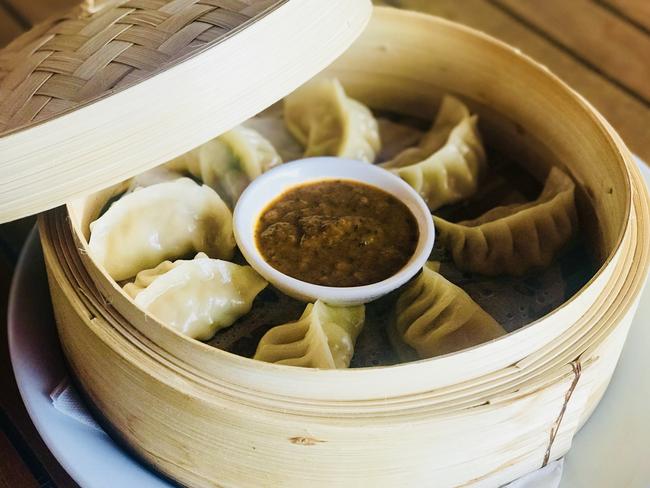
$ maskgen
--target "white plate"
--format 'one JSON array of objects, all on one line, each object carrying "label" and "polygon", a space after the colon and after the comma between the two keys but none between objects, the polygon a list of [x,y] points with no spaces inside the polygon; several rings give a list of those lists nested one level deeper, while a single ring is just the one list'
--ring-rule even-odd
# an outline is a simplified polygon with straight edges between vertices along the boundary
[{"label": "white plate", "polygon": [[54,323],[42,253],[37,233],[33,230],[24,248],[17,265],[9,300],[8,331],[11,360],[19,390],[31,418],[45,443],[62,466],[82,488],[170,488],[174,486],[145,467],[119,447],[109,436],[60,412],[53,407],[49,394],[67,374]]},{"label": "white plate", "polygon": [[[78,484],[85,488],[168,488],[174,486],[145,467],[114,443],[110,437],[61,413],[53,407],[49,394],[66,374],[63,358],[54,326],[42,255],[37,236],[33,231],[21,255],[10,294],[8,328],[11,359],[19,389],[28,411],[43,440],[63,467]],[[650,290],[646,289],[641,299],[640,307],[632,325],[620,362],[605,396],[588,422],[575,437],[573,446],[566,458],[561,488],[646,488],[650,486],[650,358],[648,351],[650,343]],[[650,171],[643,165],[645,178],[650,182]]]}]

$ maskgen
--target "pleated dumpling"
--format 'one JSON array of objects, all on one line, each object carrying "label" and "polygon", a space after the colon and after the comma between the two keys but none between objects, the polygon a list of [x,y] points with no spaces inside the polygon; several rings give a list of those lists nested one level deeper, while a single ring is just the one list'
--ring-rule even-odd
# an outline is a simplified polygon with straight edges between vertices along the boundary
[{"label": "pleated dumpling", "polygon": [[151,269],[142,271],[137,274],[135,281],[124,286],[124,291],[135,301],[136,305],[173,329],[198,340],[208,340],[220,329],[230,326],[239,318],[249,312],[257,294],[267,286],[267,282],[249,266],[242,266],[229,262],[211,258],[200,252],[193,260],[166,261]]},{"label": "pleated dumpling", "polygon": [[361,305],[352,307],[334,307],[317,300],[314,304],[308,304],[299,320],[274,327],[263,336],[258,345],[254,358],[262,361],[295,366],[328,369],[348,368],[354,352],[354,345],[364,323],[365,317],[365,307]]},{"label": "pleated dumpling", "polygon": [[278,102],[245,122],[244,126],[256,131],[271,143],[284,163],[302,158],[304,151],[303,147],[290,132],[284,121],[284,111],[283,102]]},{"label": "pleated dumpling", "polygon": [[406,149],[391,160],[381,165],[385,168],[389,169],[398,175],[413,187],[424,199],[432,211],[444,205],[454,203],[472,196],[477,190],[481,174],[486,164],[486,154],[477,127],[477,116],[471,116],[466,106],[454,97],[445,96],[433,126],[423,137],[418,146]]},{"label": "pleated dumpling", "polygon": [[574,197],[575,185],[571,178],[561,170],[554,167],[549,173],[543,190],[539,197],[533,202],[496,207],[475,219],[452,223],[438,217],[433,217],[437,232],[436,241],[449,250],[456,265],[462,270],[492,276],[503,274],[521,275],[533,268],[547,267],[577,232],[578,220]]},{"label": "pleated dumpling", "polygon": [[205,252],[211,257],[229,259],[233,254],[235,243],[233,233],[231,212],[216,192],[207,186],[198,184],[188,178],[182,178],[171,181],[156,184],[143,188],[139,188],[125,195],[110,206],[107,211],[90,225],[89,249],[96,261],[104,267],[112,278],[119,281],[133,277],[141,270],[152,268],[166,259],[178,258],[194,252]]},{"label": "pleated dumpling", "polygon": [[232,208],[244,190],[251,181],[266,171],[282,162],[281,158],[269,141],[253,129],[241,126],[237,126],[229,131],[168,162],[165,167],[170,170],[188,174],[214,189]]},{"label": "pleated dumpling", "polygon": [[504,335],[506,331],[464,291],[440,275],[435,264],[427,264],[419,275],[408,284],[398,299],[395,309],[395,317],[390,326],[389,335],[395,348],[404,361],[418,358],[428,358],[457,351],[480,344]]},{"label": "pleated dumpling", "polygon": [[309,82],[296,90],[284,99],[284,118],[288,128],[295,138],[306,147],[304,156],[337,156],[369,162],[373,162],[381,147],[377,122],[369,109],[359,102],[348,97],[338,79],[321,79]]}]

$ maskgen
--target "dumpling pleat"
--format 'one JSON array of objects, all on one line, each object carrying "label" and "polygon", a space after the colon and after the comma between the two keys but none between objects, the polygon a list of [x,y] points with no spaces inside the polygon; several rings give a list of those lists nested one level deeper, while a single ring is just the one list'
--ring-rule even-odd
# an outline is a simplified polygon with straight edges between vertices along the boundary
[{"label": "dumpling pleat", "polygon": [[[432,307],[432,309],[425,314],[428,324],[428,328],[421,330],[419,334],[411,339],[414,344],[417,339],[427,344],[433,344],[448,341],[447,337],[458,329],[464,327],[472,315],[473,311],[456,304],[453,296],[450,296],[443,306]],[[413,327],[417,332],[418,323],[417,321],[409,328],[409,333]]]},{"label": "dumpling pleat", "polygon": [[365,309],[363,305],[354,307],[333,307],[318,301],[313,304],[308,304],[299,320],[271,328],[260,340],[254,358],[262,361],[295,366],[328,369],[349,367],[354,350],[354,343],[364,323]]},{"label": "dumpling pleat", "polygon": [[136,305],[168,326],[195,339],[208,340],[220,329],[230,326],[239,318],[250,311],[254,300],[258,293],[267,286],[267,282],[250,267],[210,258],[205,253],[198,253],[193,260],[164,261],[155,268],[138,273],[133,283],[127,283],[123,289],[134,301]]},{"label": "dumpling pleat", "polygon": [[189,175],[199,180],[213,189],[233,208],[241,194],[251,181],[266,171],[283,162],[271,143],[259,133],[253,129],[242,126],[237,126],[165,164],[167,169]]},{"label": "dumpling pleat", "polygon": [[371,112],[365,105],[348,97],[337,79],[321,79],[309,82],[296,90],[284,99],[284,118],[288,129],[297,140],[305,146],[305,156],[339,156],[373,163],[381,147],[378,124]]},{"label": "dumpling pleat", "polygon": [[454,298],[448,294],[442,294],[436,293],[437,290],[427,287],[427,299],[420,302],[427,307],[413,307],[417,304],[410,304],[407,309],[411,313],[406,313],[398,319],[401,324],[400,329],[404,331],[404,336],[416,340],[427,339],[425,338],[446,325],[456,326],[460,324],[450,324],[444,320],[445,316],[453,311],[449,307]]},{"label": "dumpling pleat", "polygon": [[538,199],[532,202],[509,205],[492,209],[476,219],[455,223],[449,222],[439,217],[434,216],[437,233],[437,242],[449,250],[456,266],[462,270],[492,276],[503,274],[522,275],[531,269],[548,266],[558,254],[577,233],[578,219],[575,203],[575,185],[569,176],[558,168],[552,168],[547,178],[544,189]]},{"label": "dumpling pleat", "polygon": [[429,132],[425,134],[417,147],[406,149],[391,160],[380,165],[394,172],[412,186],[424,199],[432,211],[444,205],[457,202],[474,194],[478,187],[479,179],[486,163],[485,151],[477,127],[478,119],[476,115],[471,116],[466,106],[454,97],[447,96],[443,100],[437,118]]},{"label": "dumpling pleat", "polygon": [[426,286],[423,284],[419,286],[415,285],[419,290],[417,297],[411,297],[407,296],[400,300],[408,303],[411,305],[405,311],[403,316],[399,322],[398,327],[401,329],[400,323],[411,323],[417,320],[427,310],[432,306],[432,303],[429,291]]},{"label": "dumpling pleat", "polygon": [[180,178],[136,189],[124,195],[110,206],[106,212],[90,224],[89,250],[97,262],[103,266],[112,278],[118,281],[130,279],[142,270],[151,269],[167,259],[176,259],[193,252],[204,252],[213,258],[228,259],[233,255],[235,244],[232,225],[232,214],[224,202],[214,190],[204,185],[199,185],[189,178]]},{"label": "dumpling pleat", "polygon": [[422,359],[453,352],[485,342],[505,334],[505,330],[461,289],[447,280],[431,268],[425,267],[419,275],[407,285],[397,302],[395,309],[395,316],[389,327],[389,336],[397,352],[405,359],[411,359],[412,350]]}]

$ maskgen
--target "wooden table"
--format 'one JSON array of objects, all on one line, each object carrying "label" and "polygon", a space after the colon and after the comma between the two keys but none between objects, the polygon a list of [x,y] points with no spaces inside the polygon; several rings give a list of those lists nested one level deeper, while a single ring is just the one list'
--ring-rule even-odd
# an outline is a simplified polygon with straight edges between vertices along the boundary
[{"label": "wooden table", "polygon": [[[375,3],[418,10],[441,16],[482,30],[519,48],[547,66],[589,100],[615,126],[632,151],[650,162],[650,0],[382,0]],[[17,391],[8,357],[5,320],[7,295],[13,266],[26,235],[33,224],[33,217],[21,221],[0,226],[0,392],[0,488],[43,486],[52,487],[70,487],[75,485],[43,444],[28,417]],[[9,42],[12,38],[55,11],[77,3],[73,0],[0,0],[0,46]]]}]

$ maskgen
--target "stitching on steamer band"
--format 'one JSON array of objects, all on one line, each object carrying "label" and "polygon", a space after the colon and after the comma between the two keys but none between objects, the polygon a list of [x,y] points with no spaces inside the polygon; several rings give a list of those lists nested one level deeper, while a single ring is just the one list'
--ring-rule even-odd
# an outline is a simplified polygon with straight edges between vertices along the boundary
[{"label": "stitching on steamer band", "polygon": [[552,448],[569,402],[578,383],[581,376],[582,366],[579,358],[571,362],[574,376],[573,380],[565,396],[563,405],[558,416],[551,429],[549,443],[546,450],[542,466],[543,468],[549,463]]}]

